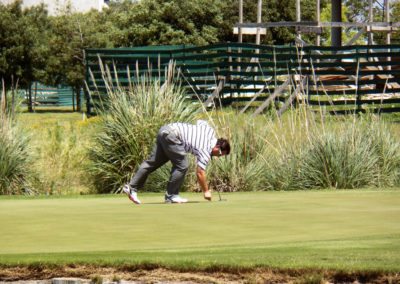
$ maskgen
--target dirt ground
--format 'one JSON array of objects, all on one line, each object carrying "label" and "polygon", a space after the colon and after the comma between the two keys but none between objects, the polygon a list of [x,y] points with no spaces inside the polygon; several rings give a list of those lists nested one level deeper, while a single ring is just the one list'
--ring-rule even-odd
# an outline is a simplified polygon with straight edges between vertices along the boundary
[{"label": "dirt ground", "polygon": [[158,267],[144,267],[144,268],[124,266],[118,267],[110,267],[79,265],[57,266],[48,266],[37,265],[33,266],[4,266],[0,267],[0,283],[23,283],[27,284],[46,283],[58,284],[91,283],[380,283],[400,283],[400,273],[396,273],[388,274],[376,272],[364,272],[352,273],[336,271],[314,270],[280,270],[264,268],[246,269],[240,270],[224,269],[211,269],[204,271],[176,271]]}]

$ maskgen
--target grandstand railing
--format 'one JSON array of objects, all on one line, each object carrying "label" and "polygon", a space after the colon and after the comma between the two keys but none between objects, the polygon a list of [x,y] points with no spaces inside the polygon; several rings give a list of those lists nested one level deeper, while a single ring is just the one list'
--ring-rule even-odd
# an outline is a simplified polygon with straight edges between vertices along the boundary
[{"label": "grandstand railing", "polygon": [[29,93],[29,89],[21,93],[23,105],[31,106],[32,110],[34,110],[37,108],[66,107],[70,107],[74,110],[80,108],[77,104],[82,102],[83,92],[80,93],[80,99],[77,99],[76,95],[72,87],[66,86],[48,86],[43,84],[39,82],[32,82],[30,89],[30,96]]},{"label": "grandstand railing", "polygon": [[140,77],[146,75],[161,81],[165,80],[165,69],[172,60],[175,65],[177,78],[183,86],[187,88],[187,93],[190,98],[203,100],[208,102],[216,100],[224,105],[260,106],[274,94],[274,101],[295,103],[300,101],[319,108],[323,107],[327,112],[335,113],[362,112],[400,112],[400,45],[350,46],[345,47],[289,46],[272,46],[249,44],[227,43],[199,47],[182,45],[176,46],[156,46],[129,48],[103,49],[86,49],[87,67],[86,81],[92,97],[88,104],[89,109],[102,96],[106,96],[107,92],[103,76],[106,67],[113,82],[123,87],[138,81]]}]

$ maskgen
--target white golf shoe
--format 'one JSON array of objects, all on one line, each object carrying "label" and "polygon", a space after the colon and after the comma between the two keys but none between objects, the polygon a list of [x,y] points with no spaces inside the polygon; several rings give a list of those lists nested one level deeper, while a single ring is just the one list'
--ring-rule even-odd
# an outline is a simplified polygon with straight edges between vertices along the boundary
[{"label": "white golf shoe", "polygon": [[166,193],[165,198],[165,202],[168,203],[187,203],[188,201],[188,199],[180,197],[179,195],[167,195]]},{"label": "white golf shoe", "polygon": [[129,185],[130,184],[127,184],[123,186],[123,192],[127,194],[130,200],[136,204],[141,204],[141,202],[138,198],[136,190],[132,189]]}]

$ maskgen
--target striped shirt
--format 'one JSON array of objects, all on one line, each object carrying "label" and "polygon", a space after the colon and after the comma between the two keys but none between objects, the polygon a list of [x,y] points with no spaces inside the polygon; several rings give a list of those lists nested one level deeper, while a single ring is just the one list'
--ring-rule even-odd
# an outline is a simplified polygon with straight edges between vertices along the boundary
[{"label": "striped shirt", "polygon": [[191,153],[196,156],[197,161],[197,165],[204,170],[209,162],[211,158],[211,151],[215,146],[217,142],[216,134],[214,130],[206,121],[202,120],[198,120],[195,125],[186,123],[174,123],[167,125],[177,130],[179,138],[182,142],[184,144],[184,148],[187,153]]}]

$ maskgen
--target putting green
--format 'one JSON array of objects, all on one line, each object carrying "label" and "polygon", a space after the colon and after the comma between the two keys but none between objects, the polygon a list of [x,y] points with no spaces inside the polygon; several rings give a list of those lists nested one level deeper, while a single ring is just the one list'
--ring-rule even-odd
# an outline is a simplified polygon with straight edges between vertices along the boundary
[{"label": "putting green", "polygon": [[138,194],[144,204],[138,206],[131,203],[125,195],[93,196],[53,198],[0,198],[0,263],[19,263],[39,261],[56,262],[108,262],[112,263],[127,262],[160,262],[168,264],[191,263],[195,265],[223,264],[232,265],[265,265],[277,267],[315,267],[398,270],[400,265],[400,190],[349,190],[351,191],[265,192],[223,194],[228,202],[218,202],[218,195],[214,193],[214,202],[203,201],[201,194],[189,193],[181,194],[194,202],[187,204],[162,204],[163,194]]}]

